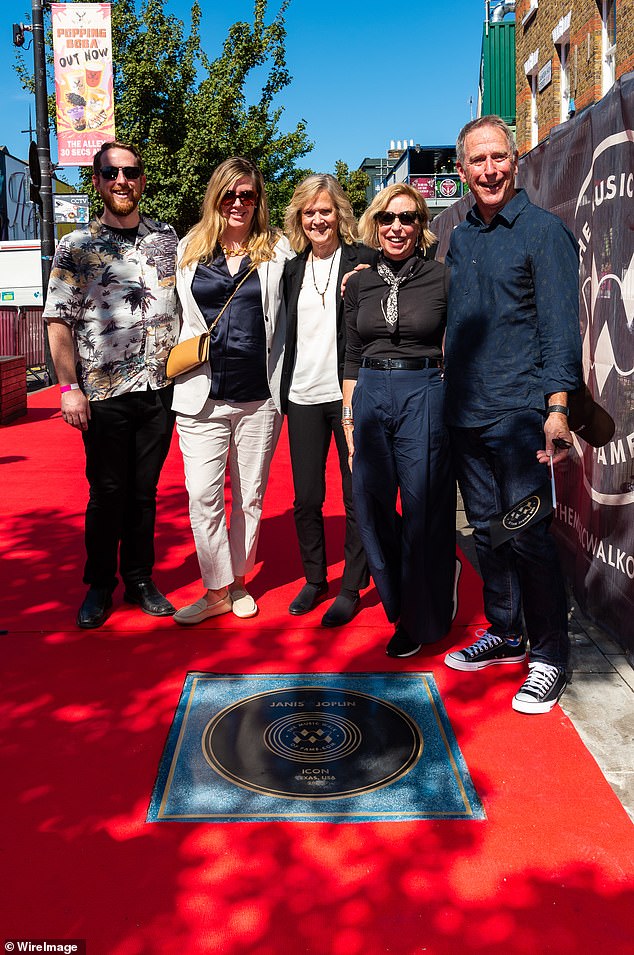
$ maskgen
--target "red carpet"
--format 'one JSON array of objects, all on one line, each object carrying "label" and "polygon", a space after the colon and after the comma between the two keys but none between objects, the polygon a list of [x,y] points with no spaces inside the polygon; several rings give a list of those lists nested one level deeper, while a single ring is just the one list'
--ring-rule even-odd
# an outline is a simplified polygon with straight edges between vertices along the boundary
[{"label": "red carpet", "polygon": [[[3,914],[1,938],[84,938],[90,955],[218,954],[229,955],[377,955],[381,953],[449,955],[538,955],[542,953],[628,955],[634,950],[634,828],[562,710],[534,719],[513,712],[509,701],[522,676],[518,667],[466,676],[441,665],[446,649],[469,638],[483,620],[476,574],[466,566],[461,579],[461,609],[450,639],[403,664],[383,654],[388,631],[373,588],[364,595],[362,613],[345,632],[327,632],[318,626],[323,607],[298,621],[285,613],[301,575],[293,528],[288,454],[284,437],[275,459],[252,588],[262,610],[256,618],[238,623],[230,614],[188,631],[120,605],[122,588],[115,595],[116,610],[100,632],[77,631],[73,618],[84,593],[82,524],[86,493],[81,438],[60,421],[56,388],[31,396],[29,416],[1,430],[3,606],[0,616],[3,686],[0,720],[4,775],[2,819]],[[330,825],[323,823],[145,824],[145,817],[157,767],[186,672],[356,672],[432,670],[488,818],[484,821]],[[199,595],[198,570],[188,523],[180,457],[175,443],[160,485],[156,579],[179,606]],[[327,528],[337,553],[343,527],[332,470]],[[336,594],[341,564],[331,569],[331,593]]]}]

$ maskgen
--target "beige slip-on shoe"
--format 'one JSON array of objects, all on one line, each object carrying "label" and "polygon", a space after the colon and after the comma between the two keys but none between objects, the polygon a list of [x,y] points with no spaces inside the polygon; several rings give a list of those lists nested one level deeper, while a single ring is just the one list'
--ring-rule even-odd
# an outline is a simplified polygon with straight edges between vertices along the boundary
[{"label": "beige slip-on shoe", "polygon": [[173,617],[174,621],[181,625],[192,625],[197,624],[209,618],[232,611],[232,602],[230,596],[228,595],[211,604],[207,602],[206,595],[191,605],[186,606],[177,611]]},{"label": "beige slip-on shoe", "polygon": [[234,615],[240,618],[249,618],[255,616],[258,612],[258,607],[253,597],[243,588],[229,589],[229,596],[232,601],[232,608]]}]

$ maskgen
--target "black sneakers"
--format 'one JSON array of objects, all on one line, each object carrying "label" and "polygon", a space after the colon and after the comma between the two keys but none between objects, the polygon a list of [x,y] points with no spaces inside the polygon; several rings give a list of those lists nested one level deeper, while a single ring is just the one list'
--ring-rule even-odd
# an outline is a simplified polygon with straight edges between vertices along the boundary
[{"label": "black sneakers", "polygon": [[566,674],[557,667],[553,665],[541,662],[529,663],[529,675],[511,702],[514,710],[527,714],[539,714],[549,712],[556,704],[566,688],[567,683]]},{"label": "black sneakers", "polygon": [[453,651],[447,654],[444,661],[450,668],[463,671],[479,670],[494,664],[509,664],[520,663],[525,659],[526,653],[525,643],[523,637],[519,636],[515,638],[504,638],[485,630],[479,630],[475,632],[478,638],[475,643],[461,650]]},{"label": "black sneakers", "polygon": [[386,648],[386,653],[389,657],[396,658],[406,658],[416,654],[422,649],[422,644],[415,643],[405,631],[398,624],[395,631]]}]

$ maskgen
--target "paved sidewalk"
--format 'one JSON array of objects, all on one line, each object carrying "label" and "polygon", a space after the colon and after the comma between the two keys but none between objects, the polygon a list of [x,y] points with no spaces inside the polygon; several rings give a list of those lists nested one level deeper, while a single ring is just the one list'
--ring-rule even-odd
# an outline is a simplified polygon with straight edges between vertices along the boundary
[{"label": "paved sidewalk", "polygon": [[561,701],[562,708],[573,724],[629,815],[634,821],[634,669],[621,647],[598,627],[586,618],[573,600],[570,618],[573,678]]},{"label": "paved sidewalk", "polygon": [[[571,599],[570,621],[572,679],[561,701],[561,707],[573,723],[581,738],[601,769],[606,779],[630,816],[634,821],[634,667],[622,648],[586,617],[573,599]],[[457,538],[459,546],[477,569],[477,559],[462,502],[459,495],[457,517]]]}]

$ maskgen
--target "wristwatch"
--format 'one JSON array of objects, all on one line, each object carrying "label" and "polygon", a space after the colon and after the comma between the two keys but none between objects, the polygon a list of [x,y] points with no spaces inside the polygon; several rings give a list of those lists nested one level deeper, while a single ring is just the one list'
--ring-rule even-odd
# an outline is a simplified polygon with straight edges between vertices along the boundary
[{"label": "wristwatch", "polygon": [[560,405],[554,404],[552,405],[548,405],[546,409],[546,416],[552,413],[559,413],[565,415],[567,418],[569,415],[569,407]]}]

